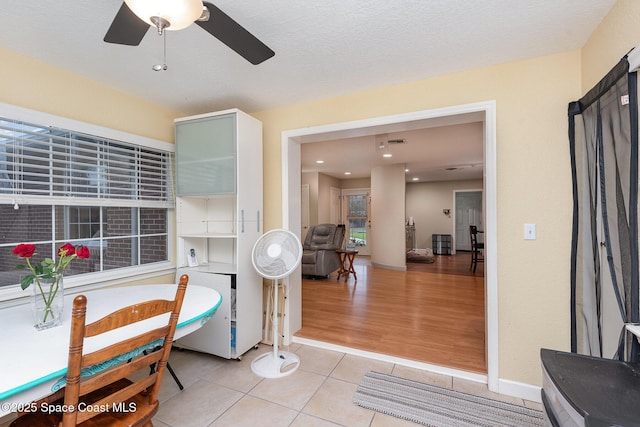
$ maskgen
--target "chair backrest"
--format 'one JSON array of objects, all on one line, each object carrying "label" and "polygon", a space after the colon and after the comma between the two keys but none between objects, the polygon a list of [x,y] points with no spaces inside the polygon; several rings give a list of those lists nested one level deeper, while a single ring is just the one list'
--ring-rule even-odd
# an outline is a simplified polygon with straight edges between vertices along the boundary
[{"label": "chair backrest", "polygon": [[473,225],[470,225],[470,237],[472,249],[476,248],[477,246],[478,241],[477,240],[477,235],[478,231],[477,230],[477,226]]},{"label": "chair backrest", "polygon": [[[159,389],[161,385],[171,348],[174,334],[186,289],[188,280],[188,275],[181,275],[174,300],[153,300],[131,305],[113,312],[89,324],[86,323],[87,298],[83,295],[76,296],[73,303],[68,368],[64,400],[65,408],[74,408],[63,413],[62,427],[74,426],[118,405],[146,389],[150,405],[155,405],[154,414],[157,409]],[[167,314],[170,313],[167,322],[116,343],[89,353],[83,354],[83,348],[86,338],[97,336],[148,319]],[[145,371],[139,380],[128,381],[126,388],[117,389],[90,407],[91,411],[87,410],[79,411],[78,406],[81,397],[132,375],[141,370]],[[149,367],[157,364],[153,373],[148,375]],[[89,376],[82,375],[95,370],[99,372]]]},{"label": "chair backrest", "polygon": [[346,232],[346,228],[345,224],[338,224],[337,227],[335,236],[334,240],[334,244],[335,244],[337,248],[341,248],[345,237]]},{"label": "chair backrest", "polygon": [[337,224],[316,224],[318,225],[311,226],[308,232],[303,245],[304,249],[321,250],[333,250],[341,248],[345,233],[345,225],[343,224],[335,225]]}]

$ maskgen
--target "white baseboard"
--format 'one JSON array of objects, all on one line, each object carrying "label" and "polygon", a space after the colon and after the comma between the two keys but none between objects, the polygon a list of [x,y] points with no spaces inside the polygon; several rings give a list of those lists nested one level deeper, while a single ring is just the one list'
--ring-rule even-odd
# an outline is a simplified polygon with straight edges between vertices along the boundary
[{"label": "white baseboard", "polygon": [[[466,380],[487,384],[487,376],[469,372],[405,359],[351,348],[318,341],[294,336],[291,342],[326,349],[369,358],[433,372]],[[499,389],[494,391],[498,393],[531,401],[541,403],[541,387],[505,379],[498,379],[498,385]]]},{"label": "white baseboard", "polygon": [[531,401],[541,403],[541,387],[519,382],[503,379],[499,379],[499,388],[498,392],[501,394],[508,395]]},{"label": "white baseboard", "polygon": [[483,374],[479,374],[436,365],[425,363],[388,355],[361,350],[304,338],[294,336],[291,342],[295,343],[353,355],[396,364],[449,376],[480,383],[487,384],[487,376]]},{"label": "white baseboard", "polygon": [[403,271],[407,271],[407,269],[406,265],[404,266],[397,266],[382,264],[375,262],[371,261],[371,265],[380,268],[390,270]]}]

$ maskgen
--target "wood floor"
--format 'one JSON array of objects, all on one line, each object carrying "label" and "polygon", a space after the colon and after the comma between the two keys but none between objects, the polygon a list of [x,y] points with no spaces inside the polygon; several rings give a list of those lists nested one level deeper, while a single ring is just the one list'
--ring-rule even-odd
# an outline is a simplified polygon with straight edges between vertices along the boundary
[{"label": "wood floor", "polygon": [[358,281],[352,277],[338,280],[335,272],[326,279],[314,280],[302,278],[302,328],[295,336],[378,353],[479,373],[486,373],[485,326],[485,290],[483,264],[479,263],[475,276],[469,269],[470,253],[460,253],[453,256],[437,256],[434,264],[408,263],[406,272],[383,269],[371,266],[368,257],[357,257],[355,264]]}]

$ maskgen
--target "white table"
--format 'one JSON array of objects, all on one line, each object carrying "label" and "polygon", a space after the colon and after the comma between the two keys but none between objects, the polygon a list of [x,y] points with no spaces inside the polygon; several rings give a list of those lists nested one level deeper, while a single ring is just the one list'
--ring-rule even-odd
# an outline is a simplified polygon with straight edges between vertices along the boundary
[{"label": "white table", "polygon": [[[52,385],[66,373],[70,332],[72,300],[77,295],[65,295],[65,302],[62,325],[38,332],[33,326],[33,321],[30,305],[22,305],[0,310],[0,331],[4,347],[0,352],[0,416],[13,412],[17,404],[30,402],[50,394]],[[87,297],[87,324],[119,308],[151,299],[173,299],[178,285],[142,285],[98,290],[81,293]],[[213,289],[194,285],[188,285],[175,333],[175,339],[182,337],[201,327],[216,311],[222,300],[220,294]],[[107,334],[112,342],[137,334],[149,327],[149,323],[167,321],[169,314],[150,321],[140,322],[125,328],[115,336]],[[109,341],[86,341],[85,351],[106,346]]]}]

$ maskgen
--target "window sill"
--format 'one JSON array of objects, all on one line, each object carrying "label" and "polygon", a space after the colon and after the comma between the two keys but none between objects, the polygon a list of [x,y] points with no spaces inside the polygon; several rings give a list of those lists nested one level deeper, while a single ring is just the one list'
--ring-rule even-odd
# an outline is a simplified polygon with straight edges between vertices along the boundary
[{"label": "window sill", "polygon": [[[150,279],[158,278],[169,275],[175,275],[176,267],[174,263],[167,262],[146,265],[101,272],[65,277],[64,282],[65,294],[75,294],[91,290],[115,286],[119,286],[143,282],[149,282]],[[19,285],[0,288],[0,309],[7,307],[25,304],[29,303],[30,290],[22,290]],[[159,279],[155,283],[175,283],[175,278],[169,279]]]}]

